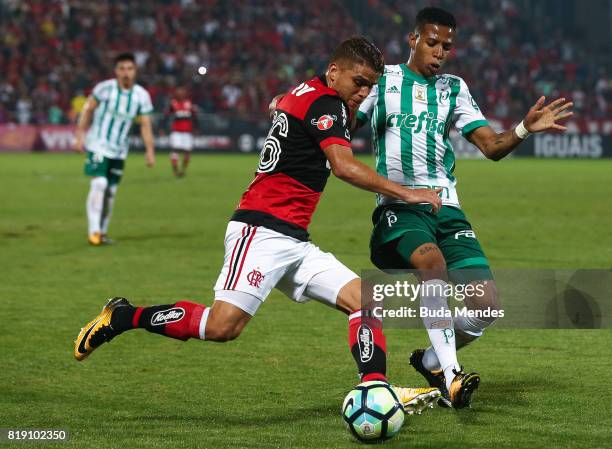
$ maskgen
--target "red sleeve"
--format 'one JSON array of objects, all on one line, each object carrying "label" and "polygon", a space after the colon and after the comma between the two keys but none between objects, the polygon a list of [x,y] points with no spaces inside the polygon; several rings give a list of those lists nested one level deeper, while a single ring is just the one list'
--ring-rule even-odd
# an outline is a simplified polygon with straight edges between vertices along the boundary
[{"label": "red sleeve", "polygon": [[333,137],[329,137],[318,143],[320,147],[323,150],[329,146],[330,146],[335,144],[340,145],[351,148],[351,146],[350,142],[343,138]]}]

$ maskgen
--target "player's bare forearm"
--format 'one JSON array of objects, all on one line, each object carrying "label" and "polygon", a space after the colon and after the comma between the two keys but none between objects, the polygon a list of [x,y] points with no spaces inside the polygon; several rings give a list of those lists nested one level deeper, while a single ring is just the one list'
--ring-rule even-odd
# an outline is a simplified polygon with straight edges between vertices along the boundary
[{"label": "player's bare forearm", "polygon": [[405,189],[399,185],[379,175],[368,166],[358,160],[354,159],[351,162],[343,164],[342,168],[338,168],[334,171],[334,175],[340,179],[354,186],[365,190],[390,196],[400,199]]},{"label": "player's bare forearm", "polygon": [[94,110],[99,105],[96,99],[90,96],[85,103],[82,110],[78,120],[77,126],[77,130],[84,133],[90,125]]},{"label": "player's bare forearm", "polygon": [[77,124],[75,144],[75,150],[79,152],[84,151],[84,145],[85,135],[86,131],[90,125],[93,113],[98,104],[94,97],[89,97],[84,106],[79,117]]},{"label": "player's bare forearm", "polygon": [[79,117],[77,125],[77,131],[81,133],[85,132],[89,126],[91,122],[91,118],[93,114],[93,109],[85,107],[84,107]]},{"label": "player's bare forearm", "polygon": [[496,133],[489,127],[481,127],[472,132],[468,137],[471,142],[474,143],[487,158],[496,161],[500,160],[512,152],[524,139],[519,138],[514,129],[508,130],[501,133]]},{"label": "player's bare forearm", "polygon": [[563,98],[556,99],[545,106],[545,97],[541,96],[537,101],[530,109],[520,124],[516,128],[500,133],[496,133],[488,126],[481,127],[474,130],[468,137],[470,141],[476,145],[487,158],[497,161],[508,155],[515,148],[531,133],[535,133],[552,130],[561,131],[566,131],[566,127],[557,122],[569,118],[573,113],[570,109],[574,104]]},{"label": "player's bare forearm", "polygon": [[423,189],[409,189],[389,180],[375,172],[372,168],[354,158],[350,148],[342,145],[332,145],[324,150],[335,176],[352,185],[361,189],[389,196],[403,201],[409,204],[428,203],[433,206],[433,211],[437,212],[441,206],[441,201],[438,196],[439,190]]},{"label": "player's bare forearm", "polygon": [[140,129],[141,131],[141,136],[143,140],[147,152],[154,152],[152,126],[151,121],[149,116],[143,116],[141,119]]},{"label": "player's bare forearm", "polygon": [[152,166],[155,164],[154,147],[154,143],[152,127],[151,120],[149,116],[143,116],[141,119],[141,127],[140,125],[141,134],[145,147],[145,156],[146,162],[148,166]]}]

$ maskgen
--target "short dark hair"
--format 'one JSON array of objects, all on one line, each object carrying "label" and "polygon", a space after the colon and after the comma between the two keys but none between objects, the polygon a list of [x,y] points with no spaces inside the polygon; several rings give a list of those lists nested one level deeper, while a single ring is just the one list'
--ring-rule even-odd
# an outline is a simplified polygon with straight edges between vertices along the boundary
[{"label": "short dark hair", "polygon": [[333,52],[330,59],[330,63],[344,60],[353,62],[359,64],[364,64],[370,67],[378,73],[382,74],[384,70],[384,59],[380,50],[369,40],[363,36],[354,36],[343,41]]},{"label": "short dark hair", "polygon": [[446,26],[453,29],[457,28],[456,20],[453,14],[446,10],[436,7],[426,7],[419,11],[416,17],[415,32],[419,32],[425,24],[433,24]]},{"label": "short dark hair", "polygon": [[135,65],[135,57],[133,53],[127,52],[123,52],[125,53],[121,53],[114,58],[114,64],[115,66],[121,62],[128,61],[132,61]]}]

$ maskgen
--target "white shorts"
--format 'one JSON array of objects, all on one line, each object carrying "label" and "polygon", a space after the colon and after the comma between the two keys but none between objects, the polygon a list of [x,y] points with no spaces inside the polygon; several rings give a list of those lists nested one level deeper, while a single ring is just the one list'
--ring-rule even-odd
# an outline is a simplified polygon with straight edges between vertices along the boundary
[{"label": "white shorts", "polygon": [[299,303],[303,303],[313,299],[334,307],[337,296],[341,288],[358,276],[342,264],[330,253],[324,252],[310,242],[304,242],[264,227],[251,225],[240,222],[230,221],[226,230],[224,264],[214,288],[216,299],[231,303],[252,315],[275,287],[291,299]]},{"label": "white shorts", "polygon": [[192,133],[188,132],[171,132],[170,137],[170,145],[171,149],[176,150],[191,151],[193,147],[193,137]]}]

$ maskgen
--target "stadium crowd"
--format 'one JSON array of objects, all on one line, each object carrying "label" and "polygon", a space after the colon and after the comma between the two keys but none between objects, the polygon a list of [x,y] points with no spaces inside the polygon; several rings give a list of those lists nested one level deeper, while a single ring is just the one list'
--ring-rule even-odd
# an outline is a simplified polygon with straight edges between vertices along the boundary
[{"label": "stadium crowd", "polygon": [[[100,0],[93,2],[81,0],[5,0],[0,7],[0,123],[60,124],[74,122],[90,90],[97,81],[111,77],[110,62],[119,51],[134,51],[140,68],[139,81],[150,91],[157,111],[164,110],[175,86],[184,85],[190,88],[194,100],[203,112],[229,111],[242,117],[261,116],[271,98],[304,77],[320,72],[325,67],[327,56],[340,39],[358,33],[369,35],[383,48],[388,63],[405,62],[409,53],[405,39],[417,10],[424,5],[424,1],[382,0],[353,1],[313,0],[307,2],[251,0],[158,0],[149,2]],[[612,80],[608,67],[598,65],[589,53],[587,45],[575,35],[567,37],[550,24],[530,21],[511,0],[496,2],[469,0],[460,3],[445,0],[436,2],[457,14],[459,34],[453,56],[446,70],[464,77],[486,114],[500,118],[521,116],[539,95],[563,95],[573,99],[576,111],[584,116],[599,118],[612,115]],[[200,65],[208,68],[205,77],[197,74]]]}]

